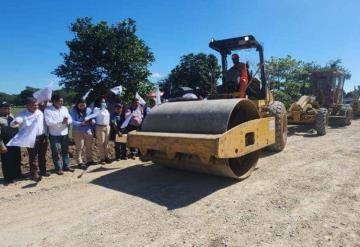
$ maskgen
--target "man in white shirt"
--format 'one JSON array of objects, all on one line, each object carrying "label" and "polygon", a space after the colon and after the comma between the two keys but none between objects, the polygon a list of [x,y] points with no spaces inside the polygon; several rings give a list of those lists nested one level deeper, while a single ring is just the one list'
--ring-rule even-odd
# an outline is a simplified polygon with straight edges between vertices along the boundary
[{"label": "man in white shirt", "polygon": [[[14,127],[20,126],[20,133],[24,134],[17,141],[18,145],[23,147],[27,147],[29,157],[30,175],[32,180],[36,181],[40,181],[42,176],[48,176],[51,174],[46,171],[46,159],[45,161],[46,145],[44,149],[43,143],[46,138],[45,134],[44,117],[42,112],[38,108],[37,102],[35,98],[30,97],[26,99],[26,110],[20,112],[16,118],[12,121],[11,126]],[[40,175],[38,174],[40,169]]]},{"label": "man in white shirt", "polygon": [[[72,122],[72,119],[67,108],[63,106],[63,98],[57,95],[52,95],[52,106],[47,107],[44,112],[45,117],[45,121],[48,127],[50,144],[52,155],[53,160],[56,172],[59,175],[63,175],[63,171],[68,171],[72,172],[75,170],[69,167],[69,151],[68,153],[69,141],[68,133],[69,131],[69,126]],[[59,156],[59,151],[57,146],[61,146],[61,153],[63,164],[61,164]]]}]

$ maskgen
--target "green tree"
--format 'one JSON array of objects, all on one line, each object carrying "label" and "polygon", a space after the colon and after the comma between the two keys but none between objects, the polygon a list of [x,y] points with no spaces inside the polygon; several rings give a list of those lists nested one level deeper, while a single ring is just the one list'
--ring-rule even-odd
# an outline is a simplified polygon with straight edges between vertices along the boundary
[{"label": "green tree", "polygon": [[286,58],[281,58],[271,57],[267,62],[266,60],[265,65],[267,73],[271,88],[279,90],[283,88],[286,83],[291,81],[296,83],[303,84],[309,81],[310,72],[316,70],[321,67],[313,62],[307,63],[303,61],[294,59],[289,54]]},{"label": "green tree", "polygon": [[75,91],[79,96],[82,95],[91,88],[93,88],[92,98],[102,95],[108,94],[110,88],[120,85],[126,88],[124,99],[128,100],[133,97],[137,91],[143,95],[147,94],[152,87],[152,85],[148,79],[150,72],[147,67],[154,61],[154,56],[149,47],[136,34],[136,22],[130,18],[109,26],[105,21],[94,24],[90,17],[76,19],[76,21],[70,25],[70,29],[76,36],[71,40],[65,42],[70,51],[67,53],[62,53],[64,63],[56,68],[53,73],[61,78],[60,85],[65,87],[66,89]]},{"label": "green tree", "polygon": [[34,88],[32,87],[26,86],[26,88],[20,92],[19,96],[21,100],[21,104],[25,106],[26,100],[28,97],[33,97],[33,93],[39,90],[38,88]]},{"label": "green tree", "polygon": [[345,75],[345,79],[347,80],[351,79],[351,72],[342,65],[342,60],[340,59],[336,59],[334,60],[330,60],[323,69],[336,69],[342,71]]},{"label": "green tree", "polygon": [[71,103],[75,103],[76,99],[77,100],[78,95],[79,96],[75,91],[64,88],[60,88],[62,89],[55,90],[54,89],[53,94],[59,95],[63,98],[66,105],[70,105]]},{"label": "green tree", "polygon": [[221,69],[218,63],[217,58],[213,55],[207,55],[203,53],[195,54],[191,53],[181,57],[180,62],[170,73],[167,78],[159,82],[160,87],[165,93],[166,97],[170,96],[172,90],[178,87],[185,86],[190,87],[194,89],[198,88],[198,92],[203,96],[215,93],[216,89],[217,82],[220,77],[221,73]]},{"label": "green tree", "polygon": [[312,71],[320,69],[320,66],[313,62],[306,62],[299,60],[295,59],[288,55],[287,57],[283,58],[278,58],[272,57],[264,63],[267,71],[268,79],[270,84],[270,88],[274,91],[275,99],[281,101],[288,107],[301,96],[302,89],[308,87],[309,85],[310,74]]},{"label": "green tree", "polygon": [[21,105],[23,103],[20,100],[20,99],[19,95],[12,94],[8,94],[3,92],[0,92],[0,101],[5,101],[11,104],[17,105]]}]

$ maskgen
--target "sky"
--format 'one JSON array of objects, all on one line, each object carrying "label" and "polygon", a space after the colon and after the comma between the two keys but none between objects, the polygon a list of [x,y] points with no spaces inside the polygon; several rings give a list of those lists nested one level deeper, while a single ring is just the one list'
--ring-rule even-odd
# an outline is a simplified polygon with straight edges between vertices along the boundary
[{"label": "sky", "polygon": [[103,20],[111,24],[130,17],[136,20],[138,35],[151,48],[156,60],[149,68],[153,74],[151,80],[155,82],[165,76],[179,63],[180,57],[186,54],[202,52],[216,54],[207,46],[211,38],[221,39],[253,34],[264,46],[265,58],[290,56],[308,62],[314,61],[324,66],[329,60],[341,59],[344,66],[352,72],[352,79],[346,82],[345,88],[348,92],[356,85],[360,85],[360,1],[356,0],[261,0],[244,1],[240,0],[197,0],[165,1],[105,0],[100,1],[90,0],[0,0],[0,91],[8,93],[18,93],[27,86],[43,88],[52,81],[57,83],[59,79],[51,73],[63,60],[59,53],[69,52],[64,42],[73,38],[73,34],[69,30],[69,25],[78,17],[92,16],[94,23]]}]

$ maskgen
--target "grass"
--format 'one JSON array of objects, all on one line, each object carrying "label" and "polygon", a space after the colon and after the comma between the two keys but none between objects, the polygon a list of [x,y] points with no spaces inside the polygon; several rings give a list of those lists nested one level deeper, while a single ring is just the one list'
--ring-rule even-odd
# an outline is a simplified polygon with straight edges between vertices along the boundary
[{"label": "grass", "polygon": [[19,112],[23,111],[24,109],[25,111],[25,107],[21,106],[15,106],[11,108],[11,113],[15,116],[17,116]]}]

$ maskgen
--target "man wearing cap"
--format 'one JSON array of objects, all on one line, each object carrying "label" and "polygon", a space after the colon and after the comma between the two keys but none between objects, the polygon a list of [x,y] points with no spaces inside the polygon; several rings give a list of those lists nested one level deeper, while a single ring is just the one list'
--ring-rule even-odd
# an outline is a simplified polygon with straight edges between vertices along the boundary
[{"label": "man wearing cap", "polygon": [[[51,151],[54,164],[57,175],[63,175],[64,171],[68,172],[72,172],[75,170],[69,167],[69,139],[68,135],[69,131],[69,126],[72,122],[72,119],[67,108],[63,104],[63,98],[58,95],[52,95],[52,106],[47,107],[44,112],[45,120],[47,126],[48,126]],[[62,147],[61,148],[62,164],[59,158],[59,153],[58,146]]]},{"label": "man wearing cap", "polygon": [[11,128],[10,124],[14,118],[11,112],[11,106],[8,102],[4,101],[0,103],[0,149],[2,168],[5,183],[10,183],[14,182],[14,179],[20,178],[24,178],[24,175],[22,175],[20,165],[21,167],[21,154],[20,147],[14,146],[7,147],[6,144],[15,136],[18,131],[17,129]]},{"label": "man wearing cap", "polygon": [[242,63],[238,60],[240,59],[238,54],[232,54],[233,67],[228,71],[231,71],[236,70],[239,75],[240,79],[240,83],[239,88],[240,98],[244,98],[246,94],[246,92],[248,81],[248,74],[247,67],[245,63]]},{"label": "man wearing cap", "polygon": [[19,134],[24,133],[20,138],[26,139],[22,141],[18,141],[18,145],[22,146],[27,148],[29,159],[30,173],[31,179],[37,182],[41,180],[42,176],[48,176],[51,174],[46,171],[46,162],[45,157],[47,146],[43,145],[46,139],[44,121],[44,116],[42,112],[38,108],[38,104],[36,99],[32,97],[26,98],[26,110],[22,111],[18,115],[11,124],[12,127],[20,126],[20,130]]}]

